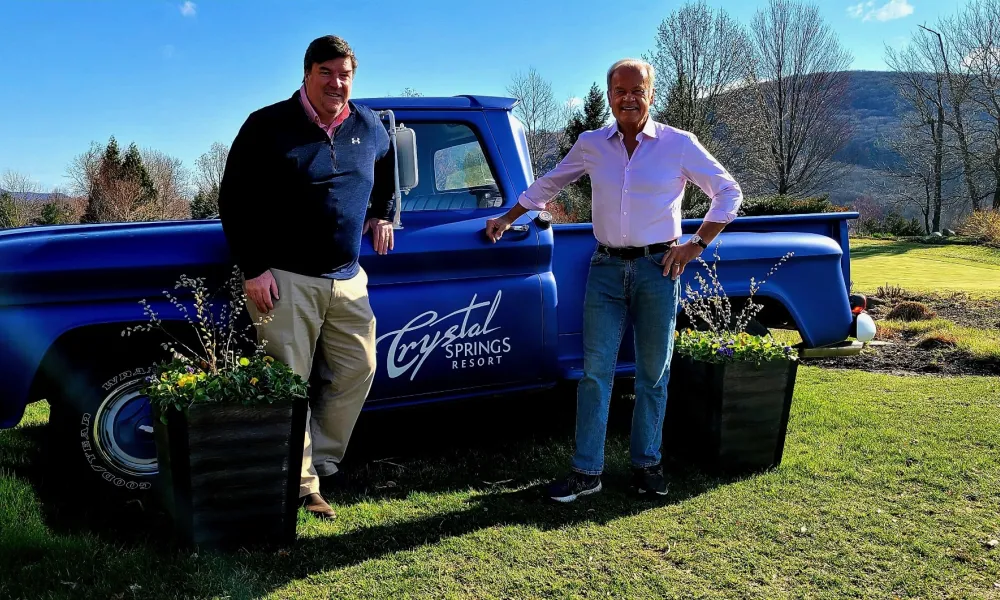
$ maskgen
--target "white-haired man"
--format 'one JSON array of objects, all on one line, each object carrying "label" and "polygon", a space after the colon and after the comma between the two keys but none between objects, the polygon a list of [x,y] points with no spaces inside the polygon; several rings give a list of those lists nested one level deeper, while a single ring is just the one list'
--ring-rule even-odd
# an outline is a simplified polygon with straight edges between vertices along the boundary
[{"label": "white-haired man", "polygon": [[[649,113],[654,97],[654,68],[643,60],[627,59],[616,62],[608,71],[608,99],[615,121],[603,128],[582,133],[565,158],[556,167],[535,181],[504,216],[487,220],[486,233],[494,242],[527,210],[541,210],[565,186],[587,173],[591,177],[593,229],[598,245],[590,260],[583,319],[584,373],[578,386],[575,451],[568,476],[549,485],[550,498],[564,503],[601,490],[608,413],[617,355],[627,321],[634,329],[636,364],[635,395],[630,451],[634,482],[639,493],[667,494],[661,463],[662,432],[680,287],[679,275],[736,216],[743,195],[739,184],[692,134],[652,120]],[[712,205],[696,234],[683,244],[676,243],[681,236],[681,203],[688,180],[702,189],[711,199]]]}]

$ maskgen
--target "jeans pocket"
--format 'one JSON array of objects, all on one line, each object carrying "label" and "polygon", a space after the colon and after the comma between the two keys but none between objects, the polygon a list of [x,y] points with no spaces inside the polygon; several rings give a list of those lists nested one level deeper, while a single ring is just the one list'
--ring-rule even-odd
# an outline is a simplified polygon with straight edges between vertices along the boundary
[{"label": "jeans pocket", "polygon": [[646,256],[647,260],[656,265],[662,267],[664,258],[666,256],[666,252],[660,252],[658,253],[650,254]]},{"label": "jeans pocket", "polygon": [[606,261],[611,256],[606,253],[599,250],[595,250],[590,259],[590,265],[597,265],[602,263]]}]

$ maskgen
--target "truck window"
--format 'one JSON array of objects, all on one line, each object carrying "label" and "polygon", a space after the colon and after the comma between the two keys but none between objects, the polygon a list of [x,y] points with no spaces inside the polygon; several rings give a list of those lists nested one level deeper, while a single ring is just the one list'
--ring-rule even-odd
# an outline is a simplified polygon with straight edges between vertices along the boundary
[{"label": "truck window", "polygon": [[415,130],[421,175],[418,186],[403,198],[402,208],[403,212],[438,210],[470,210],[503,206],[503,198],[496,180],[496,175],[485,154],[481,143],[474,130],[467,125],[456,123],[407,123],[407,126]]}]

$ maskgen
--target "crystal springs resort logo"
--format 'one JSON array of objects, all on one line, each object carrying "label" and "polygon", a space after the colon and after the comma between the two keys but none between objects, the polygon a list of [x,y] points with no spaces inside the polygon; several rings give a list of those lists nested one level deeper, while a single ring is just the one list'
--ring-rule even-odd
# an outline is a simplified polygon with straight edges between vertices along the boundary
[{"label": "crystal springs resort logo", "polygon": [[473,295],[471,302],[465,307],[440,317],[436,311],[427,311],[415,317],[401,328],[377,337],[376,346],[387,338],[391,338],[386,359],[387,372],[391,380],[409,373],[410,381],[414,379],[428,357],[439,349],[449,361],[451,369],[465,369],[500,365],[502,357],[511,350],[510,339],[497,334],[500,326],[490,326],[501,300],[502,291],[498,291],[493,300],[477,302],[477,294]]}]

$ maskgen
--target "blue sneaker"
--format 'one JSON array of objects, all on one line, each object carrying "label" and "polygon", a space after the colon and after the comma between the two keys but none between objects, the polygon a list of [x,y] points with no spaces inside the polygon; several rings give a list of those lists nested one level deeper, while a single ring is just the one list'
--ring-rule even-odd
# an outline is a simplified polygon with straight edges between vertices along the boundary
[{"label": "blue sneaker", "polygon": [[602,487],[601,481],[599,475],[588,475],[572,471],[564,480],[558,480],[550,484],[548,488],[548,494],[551,499],[559,502],[568,503],[575,500],[579,497],[596,493],[601,491]]}]

